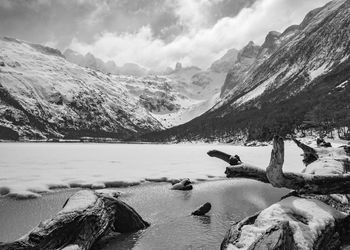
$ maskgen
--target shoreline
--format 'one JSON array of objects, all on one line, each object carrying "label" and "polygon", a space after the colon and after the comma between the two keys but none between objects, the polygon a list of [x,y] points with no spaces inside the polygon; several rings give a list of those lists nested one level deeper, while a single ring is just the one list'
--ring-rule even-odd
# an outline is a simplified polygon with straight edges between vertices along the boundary
[{"label": "shoreline", "polygon": [[[155,184],[172,184],[181,180],[182,179],[178,179],[163,177],[158,178],[146,178],[142,180],[138,181],[131,182],[125,181],[111,181],[99,186],[99,185],[94,186],[93,184],[72,184],[65,186],[54,186],[48,187],[48,190],[37,192],[39,191],[28,191],[21,193],[11,193],[9,189],[0,187],[0,203],[3,199],[18,200],[28,200],[40,198],[44,197],[46,195],[51,195],[56,193],[65,192],[72,192],[84,189],[91,190],[99,190],[122,189],[126,189],[131,188],[137,186],[145,186]],[[227,178],[223,176],[217,176],[207,175],[208,179],[198,178],[190,181],[194,185],[206,182],[223,181],[227,180]]]},{"label": "shoreline", "polygon": [[[85,137],[87,138],[71,139],[63,139],[51,138],[40,140],[32,140],[28,139],[16,140],[10,140],[0,139],[0,143],[55,143],[81,143],[86,144],[90,143],[105,144],[134,144],[157,145],[187,145],[185,144],[194,145],[230,145],[234,146],[257,147],[263,147],[267,146],[272,145],[272,140],[268,141],[263,141],[255,140],[236,143],[233,141],[229,142],[211,141],[200,140],[196,141],[183,141],[177,142],[173,141],[171,142],[167,141],[163,142],[141,141],[124,140],[118,140],[113,138]],[[339,138],[329,138],[325,137],[327,142],[338,144],[350,145],[350,140],[343,139]],[[295,138],[301,141],[316,141],[314,140],[320,136],[313,135],[301,137],[296,136]],[[293,141],[289,138],[285,138],[286,141]]]},{"label": "shoreline", "polygon": [[[264,168],[268,165],[271,146],[261,147],[249,147],[221,144],[180,144],[154,145],[102,144],[89,143],[81,144],[75,144],[53,143],[49,144],[39,143],[10,143],[8,144],[0,144],[5,156],[0,161],[0,166],[4,173],[0,182],[0,197],[9,196],[20,198],[35,198],[56,189],[81,188],[88,188],[93,189],[125,187],[143,184],[149,182],[172,182],[179,179],[188,178],[195,182],[226,178],[224,172],[228,164],[208,156],[207,152],[214,149],[229,153],[233,155],[238,154],[241,158],[245,162]],[[289,171],[300,171],[304,168],[300,151],[294,143],[288,141],[285,169]],[[22,155],[19,160],[16,155]],[[40,153],[45,150],[45,154]]]}]

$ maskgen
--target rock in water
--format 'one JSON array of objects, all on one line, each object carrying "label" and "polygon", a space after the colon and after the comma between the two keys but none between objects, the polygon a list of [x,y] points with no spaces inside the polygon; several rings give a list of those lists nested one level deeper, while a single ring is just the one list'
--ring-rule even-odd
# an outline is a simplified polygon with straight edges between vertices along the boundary
[{"label": "rock in water", "polygon": [[177,183],[173,185],[171,189],[174,190],[191,190],[193,189],[193,185],[192,187],[190,179],[186,178]]},{"label": "rock in water", "polygon": [[211,209],[211,204],[208,202],[204,204],[203,205],[193,212],[192,211],[192,215],[202,216],[209,212]]}]

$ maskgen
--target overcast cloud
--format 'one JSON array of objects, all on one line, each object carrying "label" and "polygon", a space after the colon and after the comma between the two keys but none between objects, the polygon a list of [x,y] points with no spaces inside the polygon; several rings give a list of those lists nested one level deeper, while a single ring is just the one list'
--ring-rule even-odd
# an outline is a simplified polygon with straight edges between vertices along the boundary
[{"label": "overcast cloud", "polygon": [[38,43],[46,44],[62,50],[69,47],[84,54],[89,52],[105,60],[113,60],[119,65],[129,62],[134,62],[152,69],[163,69],[174,64],[179,61],[186,65],[195,65],[205,68],[231,48],[241,48],[251,40],[257,43],[262,43],[266,34],[272,30],[282,31],[290,25],[300,23],[307,12],[325,4],[329,0],[112,0],[0,0],[0,35],[13,37]]}]

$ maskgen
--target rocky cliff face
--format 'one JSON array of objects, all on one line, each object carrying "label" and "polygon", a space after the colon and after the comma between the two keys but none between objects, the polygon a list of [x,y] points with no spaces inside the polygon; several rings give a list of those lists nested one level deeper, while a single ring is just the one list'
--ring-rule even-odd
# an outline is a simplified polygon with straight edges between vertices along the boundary
[{"label": "rocky cliff face", "polygon": [[223,86],[221,90],[221,97],[223,97],[227,95],[227,93],[240,83],[243,79],[244,75],[249,71],[252,66],[256,61],[260,50],[260,46],[253,43],[255,42],[251,41],[245,46],[245,47],[241,49],[237,55],[237,58],[233,65],[228,72]]},{"label": "rocky cliff face", "polygon": [[270,139],[273,133],[288,134],[304,126],[306,120],[310,120],[318,126],[326,127],[343,126],[350,126],[349,92],[350,64],[349,58],[350,52],[350,0],[336,0],[308,13],[300,25],[291,26],[281,33],[275,32],[270,32],[261,46],[256,45],[252,42],[239,51],[236,62],[227,75],[221,94],[221,100],[208,112],[202,116],[180,127],[154,135],[160,138],[173,138],[177,133],[179,139],[186,138],[190,134],[192,139],[205,138],[225,138],[239,134],[244,134],[253,139]]}]

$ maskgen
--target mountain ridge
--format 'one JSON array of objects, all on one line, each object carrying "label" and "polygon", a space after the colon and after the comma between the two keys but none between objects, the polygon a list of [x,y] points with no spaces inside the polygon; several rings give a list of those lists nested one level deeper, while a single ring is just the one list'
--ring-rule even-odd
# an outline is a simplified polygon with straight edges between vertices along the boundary
[{"label": "mountain ridge", "polygon": [[[149,135],[144,135],[143,140],[168,140],[172,141],[183,140],[233,140],[249,139],[270,140],[275,132],[283,135],[292,134],[298,129],[302,129],[308,117],[316,117],[318,112],[324,112],[323,118],[318,115],[317,121],[313,118],[315,127],[321,127],[329,129],[341,126],[349,126],[349,117],[350,111],[344,96],[349,96],[348,75],[347,71],[350,51],[349,35],[350,19],[350,1],[341,0],[331,2],[308,13],[301,24],[288,27],[282,34],[276,33],[268,33],[271,39],[269,44],[270,49],[262,47],[267,45],[266,41],[261,47],[251,42],[239,51],[235,65],[227,75],[221,94],[221,101],[203,115],[184,125]],[[324,106],[318,95],[325,95]],[[337,112],[342,112],[343,117],[334,118]],[[336,86],[344,83],[343,87],[337,89]],[[331,124],[326,119],[335,120]],[[338,76],[333,72],[338,72]]]},{"label": "mountain ridge", "polygon": [[124,140],[138,133],[153,131],[180,124],[186,122],[203,113],[214,105],[218,97],[225,74],[202,70],[196,67],[179,67],[162,76],[150,75],[140,77],[110,74],[101,70],[105,65],[103,61],[88,53],[88,65],[83,66],[67,61],[64,55],[58,50],[38,44],[33,44],[11,38],[1,38],[0,42],[1,46],[0,53],[0,139],[14,139],[25,138],[30,139],[57,138],[77,138],[86,136],[99,137],[111,137]]}]

